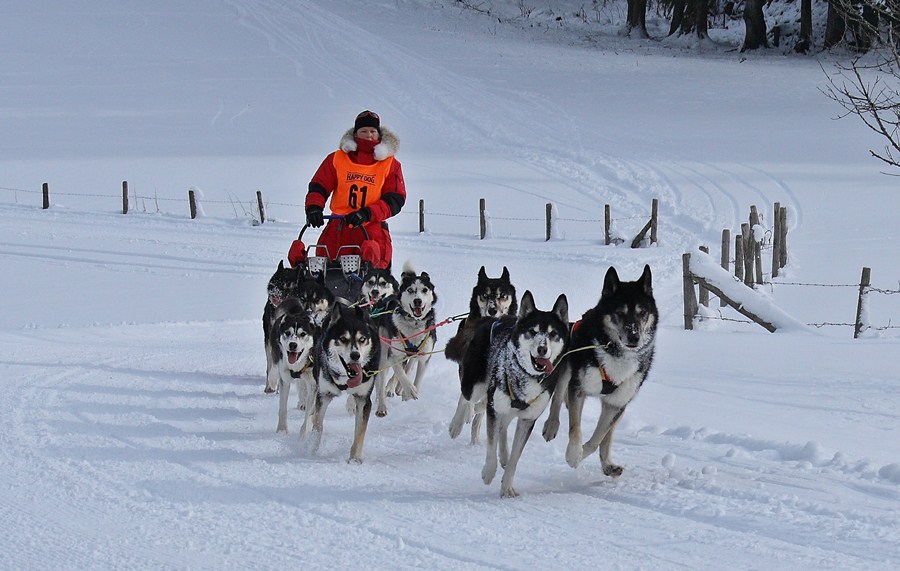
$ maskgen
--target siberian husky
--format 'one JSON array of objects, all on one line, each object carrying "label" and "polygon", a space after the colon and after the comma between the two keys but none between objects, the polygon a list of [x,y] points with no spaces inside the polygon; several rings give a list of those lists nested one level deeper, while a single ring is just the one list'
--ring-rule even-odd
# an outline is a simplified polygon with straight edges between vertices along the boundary
[{"label": "siberian husky", "polygon": [[399,284],[388,269],[372,268],[364,275],[360,291],[360,304],[372,307],[376,307],[390,297],[395,295],[399,288]]},{"label": "siberian husky", "polygon": [[[501,497],[513,497],[518,495],[513,484],[517,464],[537,419],[549,403],[557,383],[556,367],[566,351],[569,337],[567,300],[564,294],[558,297],[551,311],[541,311],[536,309],[531,291],[526,291],[522,298],[517,318],[507,317],[492,322],[484,320],[475,333],[466,356],[462,385],[464,393],[480,385],[486,392],[487,436],[486,458],[482,473],[483,482],[490,485],[496,473],[498,458],[504,469],[501,485]],[[511,449],[507,443],[508,428],[513,419],[518,419]]]},{"label": "siberian husky", "polygon": [[274,368],[274,359],[275,355],[272,351],[269,336],[274,322],[282,313],[279,309],[284,300],[295,295],[297,287],[303,276],[303,268],[285,268],[283,261],[279,261],[279,265],[267,284],[267,298],[262,319],[264,338],[264,346],[267,360],[266,373],[266,381],[265,393],[275,392],[278,379],[278,375]]},{"label": "siberian husky", "polygon": [[[611,462],[611,448],[614,431],[627,405],[634,399],[647,376],[653,360],[658,313],[652,290],[650,266],[645,266],[642,276],[635,282],[621,282],[615,269],[611,267],[606,274],[600,300],[596,306],[585,313],[580,321],[575,324],[572,336],[572,353],[569,357],[565,373],[561,375],[559,391],[554,396],[549,417],[542,428],[545,440],[552,440],[558,431],[561,402],[565,397],[569,418],[569,440],[566,453],[567,463],[574,468],[586,457],[599,448],[601,467],[605,475],[616,477],[622,474],[624,468]],[[598,396],[602,404],[601,414],[591,437],[582,444],[581,419],[586,396]]]},{"label": "siberian husky", "polygon": [[[509,270],[505,265],[500,278],[489,278],[483,265],[479,271],[476,284],[473,288],[470,300],[470,310],[468,316],[461,322],[456,334],[445,346],[445,357],[457,363],[460,382],[463,377],[463,358],[481,318],[490,318],[494,319],[510,315],[515,316],[518,310],[516,291],[510,280]],[[457,409],[449,426],[450,437],[455,439],[461,432],[463,423],[472,423],[471,432],[471,444],[479,443],[480,427],[484,409],[484,401],[472,402],[465,395],[461,394],[458,403]]]},{"label": "siberian husky", "polygon": [[[380,336],[384,345],[376,388],[378,402],[376,415],[382,417],[387,414],[386,395],[395,393],[397,380],[401,386],[404,400],[417,398],[420,385],[428,366],[437,339],[435,329],[435,306],[437,299],[434,286],[427,272],[417,273],[408,260],[404,265],[401,275],[399,291],[395,300],[387,306],[389,310],[378,319]],[[408,378],[414,364],[416,369],[414,382]],[[389,386],[387,380],[388,369],[392,370],[394,375]]]},{"label": "siberian husky", "polygon": [[363,445],[372,406],[371,396],[381,352],[377,329],[370,317],[368,311],[361,308],[347,308],[339,303],[335,303],[316,344],[314,361],[315,393],[308,401],[305,420],[301,433],[301,439],[311,432],[311,451],[315,453],[321,442],[325,413],[332,399],[346,391],[348,399],[353,399],[355,403],[355,431],[348,462],[361,463]]},{"label": "siberian husky", "polygon": [[287,432],[287,406],[291,385],[294,381],[298,386],[298,408],[305,408],[308,404],[308,398],[314,390],[315,385],[312,363],[314,340],[316,328],[296,298],[287,298],[280,306],[281,314],[275,319],[269,334],[270,352],[273,356],[273,369],[278,376],[277,385],[279,396],[279,408],[277,432]]}]

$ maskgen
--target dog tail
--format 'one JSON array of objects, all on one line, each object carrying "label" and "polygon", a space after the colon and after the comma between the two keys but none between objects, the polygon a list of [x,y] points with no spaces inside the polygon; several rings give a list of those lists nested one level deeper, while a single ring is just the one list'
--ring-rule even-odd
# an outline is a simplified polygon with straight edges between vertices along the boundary
[{"label": "dog tail", "polygon": [[453,361],[457,363],[461,363],[465,354],[471,335],[472,334],[467,335],[465,330],[461,330],[454,337],[449,340],[444,350],[445,357],[449,360]]}]

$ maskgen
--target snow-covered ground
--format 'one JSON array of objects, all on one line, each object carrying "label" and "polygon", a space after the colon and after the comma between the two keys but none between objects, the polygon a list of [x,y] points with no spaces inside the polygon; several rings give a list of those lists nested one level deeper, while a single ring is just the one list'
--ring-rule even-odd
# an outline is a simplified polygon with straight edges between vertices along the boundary
[{"label": "snow-covered ground", "polygon": [[[565,27],[543,10],[516,18],[520,0],[489,2],[502,19],[447,1],[105,1],[86,3],[35,0],[7,5],[0,23],[0,309],[0,569],[283,569],[300,564],[310,568],[475,569],[893,569],[900,557],[900,412],[897,184],[866,151],[882,143],[854,119],[833,120],[840,110],[820,92],[832,55],[785,57],[778,52],[738,54],[723,39],[696,49],[616,37],[609,25],[569,18]],[[289,435],[276,435],[277,398],[264,393],[261,317],[267,281],[303,222],[302,203],[309,177],[359,111],[370,107],[399,135],[410,200],[392,223],[396,263],[411,259],[437,283],[439,319],[465,312],[479,267],[496,276],[507,265],[520,293],[530,289],[543,309],[564,291],[574,316],[596,304],[607,267],[632,280],[650,263],[661,316],[655,367],[619,427],[614,453],[626,472],[616,480],[603,476],[595,456],[573,471],[565,462],[565,436],[546,444],[536,430],[518,466],[518,499],[502,499],[479,479],[485,450],[446,434],[459,392],[455,365],[436,355],[417,401],[392,400],[387,418],[372,418],[361,465],[346,464],[353,424],[340,402],[329,409],[322,448],[315,457],[296,441],[302,412],[291,409]],[[803,325],[771,334],[713,301],[710,320],[683,331],[681,255],[707,243],[717,260],[721,229],[736,231],[756,204],[769,228],[775,201],[788,207],[790,255],[781,277],[759,289],[762,299]],[[602,245],[603,207],[610,203],[617,232],[630,238],[647,222],[652,198],[660,199],[659,244],[641,249]],[[872,267],[871,331],[852,339],[861,267]],[[478,240],[478,198],[486,199],[491,236]],[[558,217],[553,240],[544,242],[544,207],[549,201]],[[201,196],[202,216],[190,221],[186,197],[191,187]],[[270,220],[254,225],[256,190],[263,191]],[[121,214],[121,181],[131,188],[131,212]],[[418,200],[425,200],[427,232],[418,233]],[[558,1],[555,13],[574,14],[582,3]],[[42,182],[50,184],[52,208],[40,209]],[[596,401],[585,409],[586,425],[599,414]],[[439,347],[453,334],[451,326],[439,329]]]}]

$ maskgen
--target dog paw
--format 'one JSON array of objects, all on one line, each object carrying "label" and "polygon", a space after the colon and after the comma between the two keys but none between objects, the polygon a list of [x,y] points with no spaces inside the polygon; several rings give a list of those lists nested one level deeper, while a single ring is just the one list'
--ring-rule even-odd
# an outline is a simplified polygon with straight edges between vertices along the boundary
[{"label": "dog paw", "polygon": [[402,401],[413,400],[418,400],[418,390],[415,386],[411,386],[409,390],[403,391],[402,396]]},{"label": "dog paw", "polygon": [[547,442],[552,441],[556,437],[559,427],[559,423],[558,419],[548,419],[544,423],[542,431],[542,435]]},{"label": "dog paw", "polygon": [[448,428],[449,436],[450,434],[451,439],[455,439],[459,436],[461,432],[462,426],[455,422],[451,422]]},{"label": "dog paw", "polygon": [[354,464],[358,465],[362,464],[363,461],[361,457],[355,457],[351,456],[347,461],[348,464]]},{"label": "dog paw", "polygon": [[511,486],[507,487],[501,489],[501,498],[513,498],[519,496],[518,492]]},{"label": "dog paw", "polygon": [[276,392],[276,389],[273,387],[268,386],[270,385],[266,385],[264,392],[267,394],[271,394]]},{"label": "dog paw", "polygon": [[287,433],[288,431],[287,426],[285,425],[279,424],[276,429],[276,433]]},{"label": "dog paw", "polygon": [[379,406],[376,410],[376,417],[382,418],[386,416],[387,416],[388,412],[386,408],[386,407]]},{"label": "dog paw", "polygon": [[495,462],[490,462],[485,464],[482,471],[482,479],[484,484],[488,485],[492,482],[494,477],[496,473],[497,466]]},{"label": "dog paw", "polygon": [[577,444],[567,446],[566,455],[566,460],[570,467],[575,468],[579,465],[582,459],[582,447]]},{"label": "dog paw", "polygon": [[621,476],[624,470],[622,466],[614,464],[607,464],[602,467],[603,473],[607,476],[615,478]]}]

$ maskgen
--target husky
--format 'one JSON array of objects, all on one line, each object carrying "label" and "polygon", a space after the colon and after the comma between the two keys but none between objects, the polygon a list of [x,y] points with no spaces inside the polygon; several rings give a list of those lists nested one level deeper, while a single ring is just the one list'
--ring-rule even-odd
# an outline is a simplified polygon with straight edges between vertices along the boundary
[{"label": "husky", "polygon": [[315,276],[307,275],[300,281],[295,289],[295,294],[306,312],[315,325],[321,327],[335,302],[335,298],[334,294],[325,284],[324,272]]},{"label": "husky", "polygon": [[360,292],[360,304],[364,306],[377,307],[388,299],[396,294],[399,288],[399,284],[388,269],[383,269],[373,268],[364,274]]},{"label": "husky", "polygon": [[321,442],[325,413],[332,399],[346,391],[347,397],[355,402],[355,431],[348,462],[361,463],[363,445],[372,406],[371,396],[381,353],[377,328],[366,310],[357,307],[349,308],[337,302],[331,310],[316,344],[313,371],[316,384],[314,394],[308,401],[305,420],[300,435],[302,439],[311,432],[311,451],[315,454]]},{"label": "husky", "polygon": [[[462,320],[455,336],[447,342],[444,353],[446,358],[457,363],[460,382],[463,377],[463,358],[482,317],[494,319],[510,315],[516,315],[518,308],[515,288],[511,282],[508,268],[504,266],[500,278],[489,278],[483,265],[479,271],[476,284],[473,288],[471,296],[468,316]],[[449,427],[450,436],[455,439],[461,432],[463,423],[472,422],[471,435],[471,444],[479,443],[480,428],[484,405],[483,401],[475,402],[470,401],[461,393],[456,411]]]},{"label": "husky", "polygon": [[[566,454],[567,463],[574,468],[585,458],[598,449],[603,473],[608,476],[619,477],[624,469],[611,461],[611,448],[614,431],[628,404],[634,399],[647,376],[653,360],[658,313],[652,290],[650,267],[646,265],[640,278],[633,282],[621,282],[615,269],[611,267],[606,274],[600,300],[594,308],[588,310],[573,327],[572,348],[565,374],[560,377],[560,389],[553,399],[549,416],[543,427],[543,437],[549,441],[555,437],[559,427],[559,414],[563,397],[567,405],[569,420],[569,438]],[[582,444],[581,419],[586,396],[598,396],[602,404],[600,416],[590,439]]]},{"label": "husky", "polygon": [[267,360],[265,393],[271,393],[276,391],[278,373],[274,369],[274,362],[275,354],[271,349],[272,345],[269,336],[274,322],[282,313],[279,309],[284,300],[295,295],[296,290],[303,276],[303,268],[286,268],[282,259],[268,282],[267,287],[267,298],[262,318],[264,338],[264,344]]},{"label": "husky", "polygon": [[279,394],[279,408],[277,432],[287,432],[287,407],[291,384],[295,382],[298,386],[298,408],[305,408],[308,404],[308,398],[314,389],[315,383],[312,364],[313,351],[316,328],[307,315],[304,309],[296,298],[286,298],[279,307],[280,314],[273,323],[269,335],[269,351],[273,356],[273,367],[278,377],[277,386]]},{"label": "husky", "polygon": [[[428,272],[416,273],[410,261],[406,261],[402,270],[397,297],[388,305],[388,309],[379,319],[379,334],[384,344],[376,387],[378,404],[376,415],[382,417],[387,415],[386,396],[395,392],[397,380],[401,386],[403,400],[418,398],[419,387],[427,369],[437,338],[435,330],[435,305],[438,298]],[[388,368],[394,372],[389,388],[387,380]],[[414,382],[408,378],[414,364],[416,369]]]},{"label": "husky", "polygon": [[[557,383],[556,367],[566,352],[569,340],[568,303],[564,293],[558,297],[551,311],[541,311],[536,309],[531,291],[526,291],[522,297],[518,317],[506,317],[493,321],[483,321],[475,333],[466,356],[463,380],[463,392],[471,394],[479,384],[486,393],[487,435],[486,458],[482,473],[483,482],[490,485],[496,473],[498,458],[504,469],[501,485],[501,497],[514,497],[518,495],[512,484],[518,462],[536,421],[550,402]],[[507,430],[513,419],[518,419],[511,449],[507,445]]]}]

